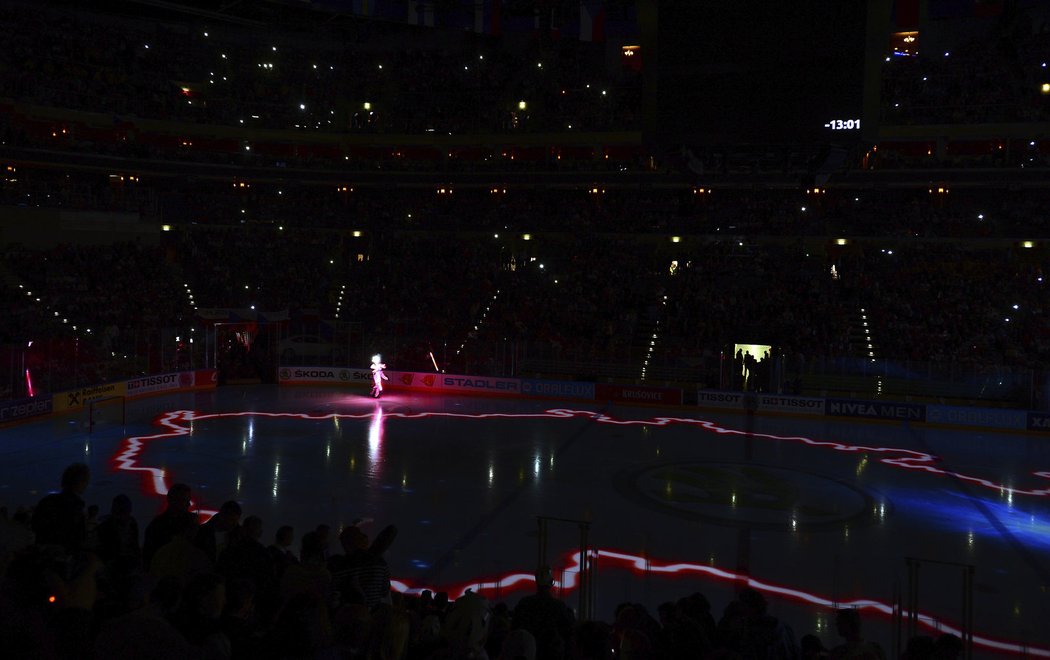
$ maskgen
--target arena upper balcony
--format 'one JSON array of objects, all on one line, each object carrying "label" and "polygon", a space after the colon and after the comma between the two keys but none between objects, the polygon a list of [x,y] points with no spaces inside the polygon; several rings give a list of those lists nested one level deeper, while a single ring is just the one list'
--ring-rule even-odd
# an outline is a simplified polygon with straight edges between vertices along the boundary
[{"label": "arena upper balcony", "polygon": [[868,61],[865,90],[866,137],[880,148],[867,156],[881,168],[1024,169],[1047,166],[1050,153],[1050,58],[1050,45],[1044,29],[1050,16],[1050,6],[1044,3],[896,1],[872,3],[868,26]]}]

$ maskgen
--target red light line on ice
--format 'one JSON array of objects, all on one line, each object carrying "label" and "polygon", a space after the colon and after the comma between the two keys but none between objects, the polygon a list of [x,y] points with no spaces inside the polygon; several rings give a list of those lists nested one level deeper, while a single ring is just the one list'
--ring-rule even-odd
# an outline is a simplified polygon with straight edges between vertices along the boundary
[{"label": "red light line on ice", "polygon": [[[172,411],[161,415],[154,419],[154,424],[167,429],[167,431],[151,435],[129,437],[125,439],[122,448],[113,458],[113,467],[118,470],[143,473],[146,492],[157,495],[166,496],[168,492],[167,474],[165,469],[139,465],[138,458],[146,443],[155,440],[190,435],[192,428],[177,424],[178,421],[193,422],[194,411]],[[197,512],[205,521],[215,514],[217,510],[197,509]]]},{"label": "red light line on ice", "polygon": [[[902,448],[856,445],[833,441],[815,440],[807,437],[751,432],[723,427],[712,421],[685,417],[655,417],[647,419],[617,419],[596,411],[553,408],[539,413],[495,413],[403,412],[383,411],[383,419],[412,419],[445,418],[484,420],[489,419],[559,419],[588,418],[597,423],[624,426],[658,426],[684,425],[703,429],[719,435],[738,436],[789,442],[846,453],[868,453],[885,456],[878,459],[879,463],[906,470],[917,470],[932,474],[951,477],[1004,494],[1039,497],[1050,497],[1050,487],[1038,488],[1023,488],[1013,487],[984,478],[938,467],[939,458],[929,453]],[[196,421],[234,417],[287,418],[313,421],[333,419],[374,419],[375,412],[314,414],[304,413],[244,411],[212,413],[201,413],[193,411],[173,411],[161,415],[153,421],[157,425],[167,428],[168,432],[147,436],[130,437],[125,440],[126,449],[116,456],[118,470],[152,470],[152,468],[132,467],[144,441],[189,434],[189,429],[177,422],[189,424]],[[1032,476],[1050,480],[1050,471],[1032,471]],[[161,478],[154,490],[158,494],[167,493]]]},{"label": "red light line on ice", "polygon": [[[945,470],[934,465],[939,459],[928,453],[892,447],[871,447],[811,439],[801,436],[786,436],[729,429],[710,421],[683,417],[655,417],[645,420],[621,420],[593,411],[557,408],[538,413],[518,413],[382,412],[382,419],[458,418],[463,419],[559,419],[588,418],[597,423],[626,426],[657,426],[684,425],[697,427],[721,435],[747,436],[772,440],[787,441],[844,452],[856,453],[895,454],[878,460],[885,464],[904,469],[915,469],[944,476],[950,476],[1005,493],[1043,497],[1050,494],[1050,489],[1016,489],[981,478]],[[653,573],[679,576],[696,575],[718,581],[735,582],[774,596],[825,608],[854,608],[886,616],[892,615],[893,605],[881,601],[868,599],[836,601],[821,595],[759,580],[743,574],[703,564],[655,562],[650,558],[599,548],[594,556],[604,567],[617,566],[639,573]],[[147,443],[157,440],[190,435],[194,421],[236,417],[284,418],[312,421],[339,419],[376,420],[376,412],[315,414],[241,411],[212,413],[182,410],[166,412],[154,419],[154,424],[164,429],[157,434],[126,437],[113,460],[114,469],[143,473],[147,492],[163,496],[168,492],[167,475],[165,469],[141,465],[139,459]],[[458,597],[467,591],[504,593],[532,587],[534,575],[519,572],[505,575],[489,581],[476,581],[446,590],[452,597]],[[1013,654],[1050,658],[1050,650],[974,634],[974,643],[986,649]],[[564,591],[571,591],[578,586],[577,576],[580,566],[580,552],[569,554],[563,580],[554,585]],[[960,628],[921,611],[917,617],[920,624],[934,632],[961,634]],[[395,579],[391,584],[396,591],[418,595],[423,589],[443,590],[415,585]],[[1033,475],[1050,479],[1050,471],[1037,471]],[[204,518],[214,515],[215,510],[199,510]]]},{"label": "red light line on ice", "polygon": [[[871,599],[834,600],[821,595],[756,579],[747,575],[708,565],[688,563],[662,563],[649,558],[600,548],[591,554],[591,560],[600,562],[603,571],[613,567],[624,568],[638,574],[652,573],[685,577],[691,575],[716,581],[735,583],[750,587],[773,597],[787,599],[830,610],[847,608],[884,616],[893,616],[893,604]],[[487,592],[494,597],[501,597],[509,593],[533,588],[535,577],[526,573],[511,573],[493,580],[472,582],[445,589],[451,599],[459,598],[469,590],[483,595]],[[1050,658],[1050,650],[986,636],[974,634],[974,644],[991,651],[1035,657]],[[555,580],[554,587],[564,592],[571,592],[578,587],[578,576],[581,564],[579,551],[567,555],[567,564],[561,572],[563,580]],[[917,622],[931,632],[938,634],[949,633],[962,637],[961,627],[929,614],[918,611]],[[396,579],[391,586],[398,592],[417,595],[426,589],[437,592],[443,589],[412,584]],[[903,610],[900,616],[907,617],[909,611]]]}]

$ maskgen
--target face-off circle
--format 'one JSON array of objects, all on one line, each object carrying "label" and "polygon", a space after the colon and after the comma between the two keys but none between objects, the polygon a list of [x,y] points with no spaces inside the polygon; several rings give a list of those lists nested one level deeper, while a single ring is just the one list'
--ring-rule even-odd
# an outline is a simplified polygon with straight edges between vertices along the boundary
[{"label": "face-off circle", "polygon": [[873,499],[856,487],[821,475],[755,463],[709,462],[688,462],[658,465],[617,475],[614,485],[620,494],[637,503],[676,517],[728,526],[787,531],[813,530],[866,522],[875,516]]}]

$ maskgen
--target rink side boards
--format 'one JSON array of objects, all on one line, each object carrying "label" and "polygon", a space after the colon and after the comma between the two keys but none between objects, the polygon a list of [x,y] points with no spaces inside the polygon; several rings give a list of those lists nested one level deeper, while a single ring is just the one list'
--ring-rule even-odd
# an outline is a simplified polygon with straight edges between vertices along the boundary
[{"label": "rink side boards", "polygon": [[217,371],[213,369],[194,370],[153,375],[83,387],[20,400],[0,402],[0,424],[27,420],[52,414],[65,413],[81,410],[93,402],[120,397],[135,399],[158,394],[213,389],[217,386]]},{"label": "rink side boards", "polygon": [[[795,396],[710,390],[696,390],[696,408],[730,412],[890,423],[908,423],[959,429],[994,431],[1050,433],[1050,412],[999,408],[954,406],[920,403]],[[391,391],[401,391],[614,403],[626,405],[680,406],[686,403],[683,389],[606,383],[474,376],[438,373],[387,371],[384,386]],[[217,372],[212,368],[147,376],[85,387],[27,399],[0,402],[0,424],[12,423],[53,414],[79,410],[95,400],[120,396],[132,399],[158,394],[216,388]],[[277,374],[278,385],[308,385],[370,387],[373,378],[369,369],[324,367],[280,367]]]},{"label": "rink side boards", "polygon": [[[907,423],[965,429],[1019,432],[1050,432],[1050,413],[999,408],[984,408],[905,402],[794,396],[774,394],[696,390],[696,404],[699,408],[745,413],[783,415],[875,422]],[[604,383],[491,377],[421,372],[388,371],[384,387],[391,391],[403,391],[616,403],[633,405],[679,406],[685,404],[685,392],[681,389]],[[371,386],[371,374],[369,369],[298,367],[283,367],[277,372],[280,385],[328,385]]]}]

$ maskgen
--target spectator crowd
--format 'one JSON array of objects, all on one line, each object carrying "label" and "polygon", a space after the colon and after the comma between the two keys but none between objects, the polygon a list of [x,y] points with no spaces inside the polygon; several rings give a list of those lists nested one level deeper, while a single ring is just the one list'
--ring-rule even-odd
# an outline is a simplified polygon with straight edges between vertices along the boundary
[{"label": "spectator crowd", "polygon": [[[108,515],[89,505],[91,470],[79,462],[63,471],[60,490],[12,513],[5,508],[0,523],[0,636],[6,653],[18,658],[201,658],[493,660],[661,660],[729,657],[778,660],[863,658],[881,660],[887,656],[879,644],[864,639],[857,609],[836,611],[836,641],[809,634],[800,637],[770,612],[766,598],[756,590],[742,587],[717,619],[712,604],[699,592],[660,604],[653,615],[643,603],[625,602],[616,607],[609,620],[579,620],[557,594],[549,567],[537,569],[534,593],[511,603],[495,602],[469,590],[453,600],[444,592],[399,593],[391,588],[391,575],[402,569],[385,559],[399,532],[393,524],[373,533],[366,520],[334,527],[324,522],[305,532],[283,524],[270,532],[262,518],[245,513],[238,501],[227,501],[210,518],[197,515],[192,488],[176,482],[166,491],[167,506],[141,529],[129,496],[114,496]],[[910,660],[946,660],[962,657],[962,642],[953,635],[919,636],[909,641],[904,657]]]},{"label": "spectator crowd", "polygon": [[[719,384],[717,356],[739,341],[765,344],[813,360],[868,356],[869,350],[849,336],[860,309],[866,309],[880,359],[1037,369],[1045,365],[1044,252],[1037,239],[1045,234],[1042,193],[901,191],[877,196],[863,190],[737,192],[732,190],[508,189],[373,189],[301,184],[117,181],[103,175],[72,174],[65,177],[26,168],[3,191],[9,205],[82,211],[117,210],[151,202],[172,227],[156,241],[43,248],[9,245],[4,253],[5,295],[13,304],[0,321],[4,344],[81,337],[80,368],[98,355],[135,360],[93,375],[129,376],[161,366],[149,353],[207,329],[199,310],[216,308],[306,314],[332,322],[361,324],[358,338],[403,368],[426,368],[432,351],[447,369],[476,373],[506,373],[510,366],[498,347],[514,345],[519,357],[554,359],[570,363],[640,363],[659,325],[658,362],[683,367],[707,365],[706,384]],[[49,367],[42,387],[66,381],[62,367]],[[339,358],[355,364],[363,357],[350,351]]]},{"label": "spectator crowd", "polygon": [[5,4],[0,23],[11,37],[0,60],[0,95],[36,104],[128,116],[266,128],[343,133],[354,132],[442,133],[537,131],[623,130],[638,123],[640,84],[637,78],[609,80],[600,51],[574,40],[531,44],[518,54],[476,35],[448,30],[428,30],[351,18],[330,23],[318,20],[265,27],[210,24],[203,20],[132,18],[96,11],[87,13],[71,5],[42,7],[25,1]]}]

